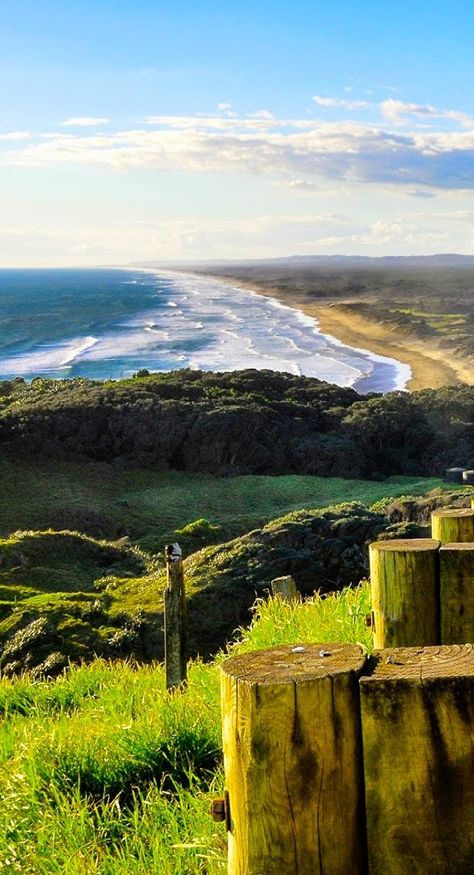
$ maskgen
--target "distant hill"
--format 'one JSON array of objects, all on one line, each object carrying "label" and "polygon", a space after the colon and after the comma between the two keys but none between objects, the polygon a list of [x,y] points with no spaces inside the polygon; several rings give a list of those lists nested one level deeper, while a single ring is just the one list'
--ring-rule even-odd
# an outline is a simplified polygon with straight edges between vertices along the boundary
[{"label": "distant hill", "polygon": [[395,268],[442,267],[451,267],[474,268],[474,255],[468,255],[452,253],[441,253],[432,255],[396,256],[382,256],[378,257],[345,255],[296,255],[279,257],[267,259],[244,259],[234,260],[226,259],[187,261],[161,261],[131,262],[132,266],[140,266],[185,269],[197,268],[202,271],[206,265],[213,271],[218,267],[232,267],[241,268],[245,267],[284,266],[301,266],[308,267],[341,266],[346,268],[355,267],[391,267]]}]

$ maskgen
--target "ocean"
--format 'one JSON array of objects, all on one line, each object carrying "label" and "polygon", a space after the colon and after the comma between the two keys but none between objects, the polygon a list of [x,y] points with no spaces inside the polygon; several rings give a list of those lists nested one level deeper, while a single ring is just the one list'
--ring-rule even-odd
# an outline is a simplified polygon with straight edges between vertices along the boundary
[{"label": "ocean", "polygon": [[97,379],[126,377],[143,368],[161,372],[182,368],[222,371],[250,368],[274,370],[315,377],[342,386],[351,386],[360,393],[383,392],[404,388],[411,375],[409,366],[388,358],[346,346],[336,339],[320,333],[314,319],[274,300],[212,278],[160,271],[115,268],[111,269],[0,269],[0,378],[47,376],[55,378],[87,377]]}]

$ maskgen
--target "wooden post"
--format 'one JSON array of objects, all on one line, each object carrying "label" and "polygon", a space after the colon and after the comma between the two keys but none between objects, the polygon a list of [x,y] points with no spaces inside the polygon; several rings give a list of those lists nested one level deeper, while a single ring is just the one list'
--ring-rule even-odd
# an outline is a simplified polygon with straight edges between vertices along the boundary
[{"label": "wooden post", "polygon": [[443,545],[440,550],[440,603],[441,625],[441,644],[461,644],[474,642],[474,543],[455,543]]},{"label": "wooden post", "polygon": [[432,537],[437,539],[443,543],[470,542],[474,542],[474,509],[470,508],[443,508],[433,511],[431,516],[432,526]]},{"label": "wooden post", "polygon": [[271,582],[272,593],[274,597],[279,597],[286,602],[293,602],[297,600],[297,592],[295,580],[292,576],[283,576],[273,579]]},{"label": "wooden post", "polygon": [[423,648],[398,648],[375,655],[372,673],[360,681],[361,697],[369,868],[370,875],[464,875],[474,871],[474,760],[472,753],[474,742],[474,654],[471,645],[463,646]]},{"label": "wooden post", "polygon": [[283,646],[230,658],[222,666],[223,741],[225,773],[228,790],[228,821],[229,875],[361,875],[366,872],[365,829],[363,819],[363,796],[358,678],[365,663],[362,648],[357,645],[314,644],[295,646]]},{"label": "wooden post", "polygon": [[371,590],[372,598],[372,625],[375,647],[434,645],[439,643],[439,541],[431,539],[397,539],[373,542],[369,548]]},{"label": "wooden post", "polygon": [[166,689],[171,690],[186,684],[187,676],[187,667],[186,648],[187,628],[186,605],[182,555],[179,544],[166,545],[165,551],[167,578],[167,586],[164,592],[164,645],[165,655]]},{"label": "wooden post", "polygon": [[455,467],[446,469],[445,474],[445,481],[448,482],[458,483],[462,483],[463,477],[464,469],[460,467]]}]

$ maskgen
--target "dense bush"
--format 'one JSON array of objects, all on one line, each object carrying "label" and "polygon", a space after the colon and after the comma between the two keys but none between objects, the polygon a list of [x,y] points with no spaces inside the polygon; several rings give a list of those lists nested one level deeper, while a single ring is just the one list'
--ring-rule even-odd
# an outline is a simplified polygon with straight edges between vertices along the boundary
[{"label": "dense bush", "polygon": [[421,475],[440,474],[445,467],[456,465],[474,467],[474,387],[464,385],[410,394],[399,392],[361,397],[356,392],[313,379],[266,371],[247,371],[219,374],[185,370],[113,382],[96,382],[88,380],[34,381],[19,394],[5,395],[0,413],[0,443],[17,451],[91,458],[127,465],[229,474],[262,473],[307,473],[329,476],[376,478],[394,474]]}]

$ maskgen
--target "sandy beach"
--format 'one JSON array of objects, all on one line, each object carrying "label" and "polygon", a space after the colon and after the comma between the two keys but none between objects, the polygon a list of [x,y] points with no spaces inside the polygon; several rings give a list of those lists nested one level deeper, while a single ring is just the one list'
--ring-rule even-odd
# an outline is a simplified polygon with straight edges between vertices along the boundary
[{"label": "sandy beach", "polygon": [[355,348],[364,349],[379,355],[387,356],[410,366],[413,375],[406,386],[411,391],[427,388],[438,388],[442,386],[463,383],[474,385],[474,361],[457,357],[453,351],[442,348],[421,340],[413,336],[401,334],[388,326],[355,314],[342,302],[313,303],[305,296],[298,294],[281,293],[280,289],[240,283],[229,276],[214,277],[272,298],[301,311],[317,320],[321,332]]}]

